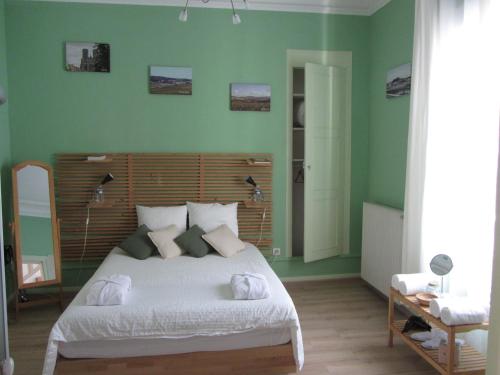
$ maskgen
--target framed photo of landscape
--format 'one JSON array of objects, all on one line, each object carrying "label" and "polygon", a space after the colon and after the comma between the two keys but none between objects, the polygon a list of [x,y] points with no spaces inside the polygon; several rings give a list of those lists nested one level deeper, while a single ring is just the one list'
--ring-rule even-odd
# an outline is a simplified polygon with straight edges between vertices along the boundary
[{"label": "framed photo of landscape", "polygon": [[411,86],[411,75],[412,67],[410,63],[404,64],[389,70],[387,73],[386,82],[386,98],[393,98],[402,96],[410,94]]},{"label": "framed photo of landscape", "polygon": [[149,77],[149,90],[151,94],[182,95],[192,95],[192,67],[178,67],[156,66],[150,66]]},{"label": "framed photo of landscape", "polygon": [[266,84],[231,83],[230,88],[230,109],[233,111],[250,111],[269,112],[271,107],[271,86]]},{"label": "framed photo of landscape", "polygon": [[65,42],[65,70],[72,72],[99,72],[110,73],[110,45],[106,43],[86,42]]}]

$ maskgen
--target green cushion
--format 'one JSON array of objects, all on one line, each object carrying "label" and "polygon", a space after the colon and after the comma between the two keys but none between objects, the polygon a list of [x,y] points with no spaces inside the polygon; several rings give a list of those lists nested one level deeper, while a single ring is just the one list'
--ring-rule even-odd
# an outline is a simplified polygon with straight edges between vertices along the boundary
[{"label": "green cushion", "polygon": [[199,258],[204,256],[208,254],[213,248],[201,238],[206,233],[199,226],[195,225],[190,228],[190,229],[174,239],[175,243],[183,250],[195,257]]},{"label": "green cushion", "polygon": [[153,255],[156,250],[155,246],[147,234],[151,230],[145,225],[141,225],[137,230],[123,241],[119,246],[122,249],[126,252],[131,256],[137,259],[143,260]]}]

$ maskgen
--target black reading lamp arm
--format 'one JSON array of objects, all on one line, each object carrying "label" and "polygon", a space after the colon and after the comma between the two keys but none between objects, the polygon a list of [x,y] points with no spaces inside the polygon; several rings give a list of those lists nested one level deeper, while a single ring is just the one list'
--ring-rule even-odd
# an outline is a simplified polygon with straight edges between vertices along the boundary
[{"label": "black reading lamp arm", "polygon": [[253,176],[248,176],[245,178],[245,182],[255,187],[257,187],[257,185],[255,181],[252,177]]},{"label": "black reading lamp arm", "polygon": [[254,192],[252,196],[252,199],[255,201],[263,201],[264,199],[264,195],[262,191],[255,181],[252,177],[253,176],[247,176],[244,181],[248,184],[254,187]]},{"label": "black reading lamp arm", "polygon": [[114,176],[110,173],[107,173],[107,174],[103,179],[100,185],[105,185],[105,184],[114,180]]}]

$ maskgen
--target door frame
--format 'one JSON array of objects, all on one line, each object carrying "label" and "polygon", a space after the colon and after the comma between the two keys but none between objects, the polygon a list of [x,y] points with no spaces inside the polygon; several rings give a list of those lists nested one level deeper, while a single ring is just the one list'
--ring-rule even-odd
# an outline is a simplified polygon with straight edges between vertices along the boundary
[{"label": "door frame", "polygon": [[350,200],[351,180],[351,128],[352,106],[352,51],[303,50],[288,49],[287,52],[287,88],[286,92],[287,96],[286,147],[286,230],[286,257],[292,257],[292,178],[293,172],[292,168],[293,114],[293,98],[292,94],[293,84],[293,68],[304,68],[307,62],[325,65],[337,66],[345,68],[347,73],[347,98],[346,102],[347,108],[345,139],[345,169],[346,173],[344,189],[346,197],[346,201],[344,207],[344,226],[342,254],[348,254],[350,250],[350,208],[351,204]]}]

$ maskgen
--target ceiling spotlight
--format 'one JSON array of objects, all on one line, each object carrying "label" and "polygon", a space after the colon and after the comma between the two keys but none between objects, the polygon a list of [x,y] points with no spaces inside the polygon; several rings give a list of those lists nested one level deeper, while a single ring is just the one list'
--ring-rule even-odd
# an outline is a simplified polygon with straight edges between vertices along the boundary
[{"label": "ceiling spotlight", "polygon": [[230,0],[233,14],[232,19],[233,24],[236,25],[241,23],[241,20],[239,16],[235,11],[233,0]]},{"label": "ceiling spotlight", "polygon": [[187,22],[188,17],[188,13],[187,9],[189,1],[190,0],[186,0],[186,3],[184,9],[180,12],[179,17],[179,21],[183,22]]},{"label": "ceiling spotlight", "polygon": [[[188,16],[188,10],[189,0],[186,0],[186,3],[179,15],[179,21],[183,22],[187,22]],[[234,0],[230,0],[232,11],[232,21],[234,25],[237,25],[241,23],[241,20],[240,16],[236,13],[234,5]],[[244,5],[247,10],[248,8],[248,4],[247,0],[242,0]],[[200,0],[205,4],[209,2],[209,0]]]},{"label": "ceiling spotlight", "polygon": [[187,9],[184,9],[180,12],[179,17],[179,21],[183,22],[187,22],[188,16],[188,14]]}]

